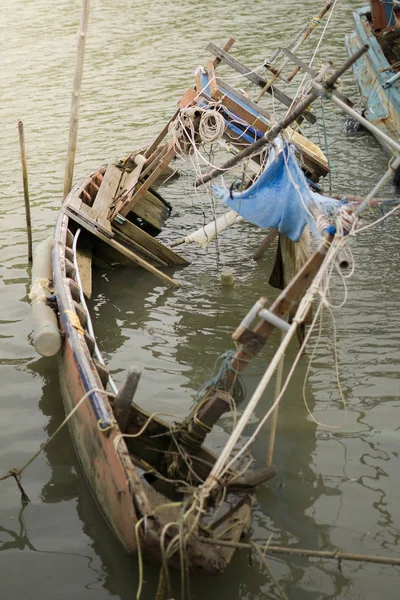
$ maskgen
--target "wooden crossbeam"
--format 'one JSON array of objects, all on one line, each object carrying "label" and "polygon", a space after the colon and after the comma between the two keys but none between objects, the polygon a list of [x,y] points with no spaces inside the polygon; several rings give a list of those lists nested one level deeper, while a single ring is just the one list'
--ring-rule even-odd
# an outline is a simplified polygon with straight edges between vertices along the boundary
[{"label": "wooden crossbeam", "polygon": [[[238,72],[244,75],[248,79],[257,85],[258,87],[262,88],[266,87],[267,81],[254,72],[242,63],[214,44],[210,42],[206,49],[212,54],[219,58]],[[293,100],[287,95],[276,87],[271,85],[267,92],[272,95],[283,104],[289,108],[292,106]],[[311,123],[316,123],[316,117],[309,111],[305,111],[304,114],[305,118]]]},{"label": "wooden crossbeam", "polygon": [[[294,63],[300,68],[307,73],[314,79],[318,74],[318,72],[314,70],[286,48],[281,48],[282,52]],[[335,95],[348,105],[348,106],[353,107],[355,103],[349,98],[337,90],[335,90]]]}]

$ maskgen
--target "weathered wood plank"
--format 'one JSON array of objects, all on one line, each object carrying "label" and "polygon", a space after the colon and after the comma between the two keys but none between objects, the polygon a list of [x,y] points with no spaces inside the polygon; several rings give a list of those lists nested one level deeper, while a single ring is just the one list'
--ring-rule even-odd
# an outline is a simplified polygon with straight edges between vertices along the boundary
[{"label": "weathered wood plank", "polygon": [[91,209],[98,215],[97,219],[104,225],[103,221],[108,221],[108,215],[110,206],[118,189],[122,174],[121,170],[113,164],[109,164],[107,168]]},{"label": "weathered wood plank", "polygon": [[180,287],[180,284],[176,281],[160,271],[145,260],[127,248],[122,244],[108,237],[102,233],[94,226],[80,215],[70,210],[68,206],[64,206],[63,209],[73,220],[79,224],[96,237],[104,242],[134,263],[144,268],[153,274],[167,284],[176,287]]},{"label": "weathered wood plank", "polygon": [[114,239],[120,243],[131,249],[136,252],[137,252],[150,262],[156,266],[161,267],[167,267],[168,263],[159,258],[147,249],[123,233],[119,231],[115,231]]},{"label": "weathered wood plank", "polygon": [[121,185],[122,178],[120,181],[117,198],[114,193],[114,200],[115,206],[112,212],[111,219],[112,220],[116,214],[122,210],[124,206],[128,203],[130,198],[134,192],[136,185],[138,181],[143,168],[143,164],[139,164],[129,173],[124,176],[122,186]]},{"label": "weathered wood plank", "polygon": [[160,259],[170,265],[182,265],[184,266],[190,264],[187,260],[135,225],[128,220],[126,218],[122,224],[115,220],[112,222],[113,232],[120,232],[144,248],[145,248]]},{"label": "weathered wood plank", "polygon": [[[225,52],[229,52],[230,49],[236,41],[234,37],[230,37],[224,46],[223,49]],[[215,58],[213,62],[214,68],[215,70],[220,63],[221,63],[221,59],[217,58]]]},{"label": "weathered wood plank", "polygon": [[175,149],[172,140],[169,145],[167,153],[165,155],[158,165],[147,179],[134,194],[131,199],[129,203],[125,206],[121,212],[122,215],[125,216],[132,210],[142,196],[148,191],[151,186],[176,155]]}]

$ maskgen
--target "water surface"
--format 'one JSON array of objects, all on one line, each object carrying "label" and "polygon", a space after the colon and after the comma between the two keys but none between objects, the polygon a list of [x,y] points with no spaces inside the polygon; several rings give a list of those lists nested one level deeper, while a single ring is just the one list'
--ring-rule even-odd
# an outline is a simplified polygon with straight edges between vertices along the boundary
[{"label": "water surface", "polygon": [[[281,407],[276,447],[277,479],[257,492],[252,529],[254,538],[303,547],[395,556],[398,549],[399,523],[398,472],[399,345],[398,216],[367,232],[352,243],[356,264],[345,307],[336,313],[341,384],[347,407],[346,415],[335,381],[332,323],[326,321],[305,388],[309,406],[319,423],[343,426],[335,430],[313,423],[301,399],[308,358],[302,360]],[[23,465],[63,419],[56,360],[39,359],[32,348],[29,294],[30,269],[26,259],[26,237],[16,120],[24,120],[35,244],[51,233],[60,206],[80,2],[75,1],[3,0],[0,37],[1,67],[0,240],[1,344],[0,359],[1,390],[0,472]],[[239,1],[138,2],[97,0],[91,10],[83,86],[76,171],[76,179],[98,165],[148,143],[175,110],[175,102],[192,83],[194,70],[208,58],[205,47],[210,40],[222,46],[230,35],[236,36],[235,55],[255,69],[281,44],[289,42],[308,16],[315,14],[321,1],[244,3]],[[101,347],[117,382],[122,383],[127,367],[138,363],[144,368],[137,399],[145,408],[184,415],[200,387],[211,375],[215,359],[231,346],[230,334],[253,303],[261,294],[273,298],[276,292],[266,284],[274,259],[273,249],[257,264],[250,259],[264,233],[252,226],[236,226],[205,252],[189,246],[185,251],[193,264],[175,274],[183,286],[178,292],[167,289],[145,272],[122,270],[95,273],[92,315]],[[137,562],[124,553],[105,524],[81,476],[67,430],[24,472],[23,482],[31,501],[21,515],[19,492],[11,479],[0,484],[1,597],[13,600],[29,596],[57,599],[99,600],[112,596],[126,600],[136,596]],[[270,557],[267,563],[289,598],[397,598],[398,568],[368,564],[331,562],[304,558]],[[348,138],[342,131],[343,118],[329,106],[325,106],[326,129],[334,190],[364,195],[388,165],[376,142],[366,134]],[[192,598],[231,599],[280,598],[280,591],[258,559],[238,552],[226,573],[215,579],[191,580]],[[207,196],[193,193],[193,172],[165,191],[175,210],[163,236],[171,240],[193,230],[223,208],[212,206]],[[344,34],[352,30],[351,12],[359,3],[339,1],[316,64],[329,57],[337,63],[345,59]],[[278,341],[277,335],[248,369],[245,379],[248,397],[255,388]],[[154,598],[159,569],[146,566],[143,598]],[[226,416],[209,441],[216,450],[221,448],[232,423]],[[219,270],[224,265],[233,267],[236,284],[228,290],[219,287]],[[253,446],[257,465],[265,464],[266,433]],[[266,394],[245,434],[249,435],[271,401]],[[356,94],[350,73],[342,79],[347,94]],[[302,58],[310,57],[317,36],[303,49]],[[324,138],[324,127],[309,131],[315,140]],[[341,299],[340,282],[335,283],[333,295]],[[288,365],[296,352],[295,345],[288,351]],[[375,208],[366,221],[380,216]],[[231,79],[245,89],[247,81]],[[389,185],[385,195],[395,195]]]}]

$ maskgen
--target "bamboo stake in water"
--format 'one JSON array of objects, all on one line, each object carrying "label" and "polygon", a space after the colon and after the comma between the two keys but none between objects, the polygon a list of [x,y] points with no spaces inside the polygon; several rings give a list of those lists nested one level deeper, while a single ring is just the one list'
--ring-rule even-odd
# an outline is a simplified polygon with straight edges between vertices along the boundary
[{"label": "bamboo stake in water", "polygon": [[72,187],[77,141],[78,124],[80,99],[86,38],[88,24],[90,5],[90,0],[83,0],[81,14],[78,36],[77,52],[71,106],[69,138],[66,167],[65,172],[63,200],[68,194]]},{"label": "bamboo stake in water", "polygon": [[19,119],[18,124],[19,139],[20,145],[20,149],[22,168],[23,184],[25,205],[26,221],[27,228],[28,246],[28,259],[31,263],[33,254],[32,249],[32,236],[31,219],[30,208],[29,191],[28,182],[27,159],[25,144],[23,122]]},{"label": "bamboo stake in water", "polygon": [[[311,21],[305,30],[291,50],[293,55],[307,39],[315,28],[321,21],[325,14],[329,11],[333,4],[333,0],[328,0],[325,5],[315,17]],[[281,66],[272,75],[263,88],[256,99],[257,103],[278,77],[279,77],[286,66],[291,61],[287,56],[283,61]],[[290,76],[289,82],[299,70],[297,66],[296,68]]]},{"label": "bamboo stake in water", "polygon": [[[278,420],[279,404],[278,404],[271,415],[270,434],[267,457],[267,465],[269,468],[272,464],[274,451],[277,424]],[[274,400],[275,402],[281,393],[282,383],[284,362],[285,354],[283,354],[277,369]],[[281,344],[285,334],[282,330],[281,340]]]}]

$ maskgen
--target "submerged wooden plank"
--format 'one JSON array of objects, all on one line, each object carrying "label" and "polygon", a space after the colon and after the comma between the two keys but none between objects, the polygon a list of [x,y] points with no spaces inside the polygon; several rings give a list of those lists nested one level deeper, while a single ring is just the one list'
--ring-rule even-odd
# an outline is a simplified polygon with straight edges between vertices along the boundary
[{"label": "submerged wooden plank", "polygon": [[114,239],[127,247],[132,249],[137,252],[156,266],[161,267],[167,267],[168,263],[164,261],[155,255],[146,248],[142,246],[138,243],[123,233],[119,231],[115,231],[115,235]]},{"label": "submerged wooden plank", "polygon": [[80,213],[76,214],[67,207],[69,206],[64,206],[63,209],[66,214],[96,237],[104,242],[134,263],[144,268],[169,285],[176,287],[180,287],[179,283],[165,274],[123,245],[100,232],[99,229],[94,226],[89,221],[84,219]]},{"label": "submerged wooden plank", "polygon": [[184,266],[190,264],[187,260],[135,225],[128,220],[126,218],[122,224],[116,220],[113,221],[112,226],[114,231],[121,232],[141,246],[145,248],[160,259],[170,265],[180,265]]},{"label": "submerged wooden plank", "polygon": [[173,142],[171,141],[169,145],[169,149],[161,161],[159,165],[155,168],[153,172],[141,186],[137,189],[127,205],[123,209],[121,213],[124,217],[132,210],[138,202],[140,198],[144,196],[151,186],[175,156],[176,154]]}]

